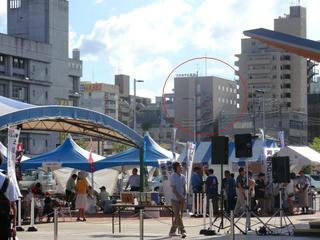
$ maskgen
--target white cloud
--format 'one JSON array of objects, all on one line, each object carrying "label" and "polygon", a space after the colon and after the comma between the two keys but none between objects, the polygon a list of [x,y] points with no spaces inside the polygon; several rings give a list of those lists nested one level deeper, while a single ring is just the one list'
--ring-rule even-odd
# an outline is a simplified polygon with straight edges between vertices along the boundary
[{"label": "white cloud", "polygon": [[94,3],[95,4],[100,4],[106,1],[107,0],[95,0]]},{"label": "white cloud", "polygon": [[[80,46],[83,56],[96,56],[105,63],[109,64],[115,69],[122,68],[122,72],[146,81],[163,83],[170,72],[172,67],[187,59],[193,57],[200,52],[212,57],[219,57],[233,65],[234,55],[241,52],[241,38],[245,38],[242,31],[250,29],[263,27],[264,28],[273,29],[273,19],[288,13],[290,4],[286,1],[276,0],[263,1],[249,0],[244,1],[236,0],[213,1],[209,0],[198,1],[168,0],[161,0],[136,8],[129,12],[103,20],[98,21],[90,34],[79,37]],[[304,0],[308,10],[309,21],[313,21],[312,31],[317,32],[317,24],[319,20],[319,15],[317,11],[320,7],[320,1],[314,0]],[[221,72],[220,68],[217,73]]]}]

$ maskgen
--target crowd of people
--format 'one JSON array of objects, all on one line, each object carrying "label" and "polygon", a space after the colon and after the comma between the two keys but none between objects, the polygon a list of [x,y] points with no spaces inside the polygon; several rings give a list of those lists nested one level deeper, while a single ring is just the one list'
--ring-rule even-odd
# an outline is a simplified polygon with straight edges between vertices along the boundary
[{"label": "crowd of people", "polygon": [[[248,175],[244,168],[240,167],[236,179],[233,173],[228,170],[224,171],[224,177],[221,184],[219,182],[212,169],[202,169],[197,165],[193,170],[191,178],[192,189],[195,196],[193,204],[195,205],[195,209],[197,210],[197,206],[199,193],[206,193],[208,201],[207,205],[212,202],[214,215],[216,214],[221,207],[218,202],[223,203],[223,209],[227,212],[234,210],[235,215],[238,216],[242,215],[245,211],[247,207],[252,211],[260,215],[272,215],[276,209],[279,209],[280,205],[280,196],[281,194],[282,208],[289,214],[304,213],[308,213],[310,204],[309,193],[310,180],[305,175],[302,169],[297,177],[295,173],[291,173],[290,182],[286,183],[267,183],[265,180],[265,174],[261,172],[255,176],[249,170]],[[219,186],[220,188],[220,195],[219,192]]]}]

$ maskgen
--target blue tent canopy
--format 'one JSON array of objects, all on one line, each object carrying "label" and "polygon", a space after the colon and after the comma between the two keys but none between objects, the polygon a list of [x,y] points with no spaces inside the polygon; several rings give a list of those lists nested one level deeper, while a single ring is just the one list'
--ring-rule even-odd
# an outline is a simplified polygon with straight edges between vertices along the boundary
[{"label": "blue tent canopy", "polygon": [[[194,163],[199,163],[206,164],[210,162],[211,162],[211,153],[212,149],[211,142],[200,142],[196,144],[196,148],[194,160]],[[262,140],[258,139],[254,140],[252,140],[253,144],[253,156],[248,160],[260,160],[261,156],[261,151],[263,148],[264,144]],[[228,151],[229,149],[229,161],[238,161],[239,159],[235,157],[235,147],[234,142],[229,142]],[[179,158],[179,161],[183,162],[186,161],[187,153],[186,149],[184,149]],[[276,145],[275,141],[271,140],[266,140],[266,147],[276,147]]]},{"label": "blue tent canopy", "polygon": [[[90,152],[83,149],[75,143],[71,136],[68,136],[62,145],[55,149],[51,151],[22,162],[21,165],[22,170],[33,169],[43,166],[43,163],[52,163],[52,162],[61,164],[61,167],[68,167],[86,171],[90,172],[90,168],[88,160]],[[105,157],[92,153],[92,155],[94,162],[102,159]]]},{"label": "blue tent canopy", "polygon": [[[110,156],[103,159],[95,163],[95,169],[98,170],[105,168],[112,167],[123,166],[127,166],[131,165],[136,166],[140,164],[139,155],[139,149],[136,148],[132,148],[127,151]],[[173,153],[159,146],[147,133],[144,138],[145,150],[144,165],[148,166],[159,167],[158,160],[163,159],[173,159]]]}]

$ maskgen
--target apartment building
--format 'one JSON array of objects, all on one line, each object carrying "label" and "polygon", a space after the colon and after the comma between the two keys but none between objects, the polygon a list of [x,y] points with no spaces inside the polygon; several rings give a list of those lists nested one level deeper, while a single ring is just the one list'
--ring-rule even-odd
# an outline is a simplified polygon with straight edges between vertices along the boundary
[{"label": "apartment building", "polygon": [[[68,13],[68,0],[45,0],[41,1],[27,0],[7,0],[7,30],[8,34],[0,34],[0,95],[22,101],[37,105],[57,104],[78,106],[80,97],[79,90],[80,77],[82,76],[82,63],[79,50],[73,50],[72,59],[68,55],[69,50],[68,45],[69,38]],[[21,137],[24,147],[30,154],[38,154],[52,149],[56,146],[58,139],[57,134],[40,133],[38,134],[30,134],[24,133]]]},{"label": "apartment building", "polygon": [[213,76],[197,76],[197,74],[183,74],[175,76],[174,80],[174,106],[175,122],[181,125],[177,132],[177,138],[181,141],[198,141],[208,140],[208,137],[202,136],[201,135],[205,134],[209,135],[218,132],[218,127],[220,114],[222,111],[231,112],[236,112],[238,108],[237,89],[237,84],[235,81]]},{"label": "apartment building", "polygon": [[[238,59],[235,64],[239,67],[239,73],[247,82],[246,86],[239,84],[240,104],[242,103],[245,97],[243,90],[245,86],[249,94],[247,103],[250,116],[260,111],[264,103],[265,119],[280,118],[281,122],[277,130],[284,130],[287,143],[294,144],[305,144],[307,141],[307,84],[308,79],[307,70],[307,60],[294,54],[264,44],[254,39],[241,39],[241,54],[236,55]],[[306,37],[306,9],[301,6],[291,6],[289,14],[274,20],[274,30],[304,38]],[[271,135],[275,135],[276,131],[270,132],[268,124],[273,121],[265,121],[265,126],[263,126],[263,121],[256,121],[256,129],[265,127],[265,133]]]}]

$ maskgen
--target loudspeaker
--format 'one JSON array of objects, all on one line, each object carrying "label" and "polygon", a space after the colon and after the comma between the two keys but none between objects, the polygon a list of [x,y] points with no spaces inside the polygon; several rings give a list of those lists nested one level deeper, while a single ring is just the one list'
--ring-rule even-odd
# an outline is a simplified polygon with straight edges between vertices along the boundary
[{"label": "loudspeaker", "polygon": [[251,134],[236,134],[235,137],[235,156],[238,158],[247,158],[252,157],[252,139]]},{"label": "loudspeaker", "polygon": [[228,164],[228,144],[229,140],[228,137],[222,136],[216,136],[212,137],[212,143],[211,160],[211,164]]},{"label": "loudspeaker", "polygon": [[276,183],[289,183],[290,181],[290,171],[289,158],[288,156],[285,156],[281,157],[272,157],[272,172],[273,182]]}]

